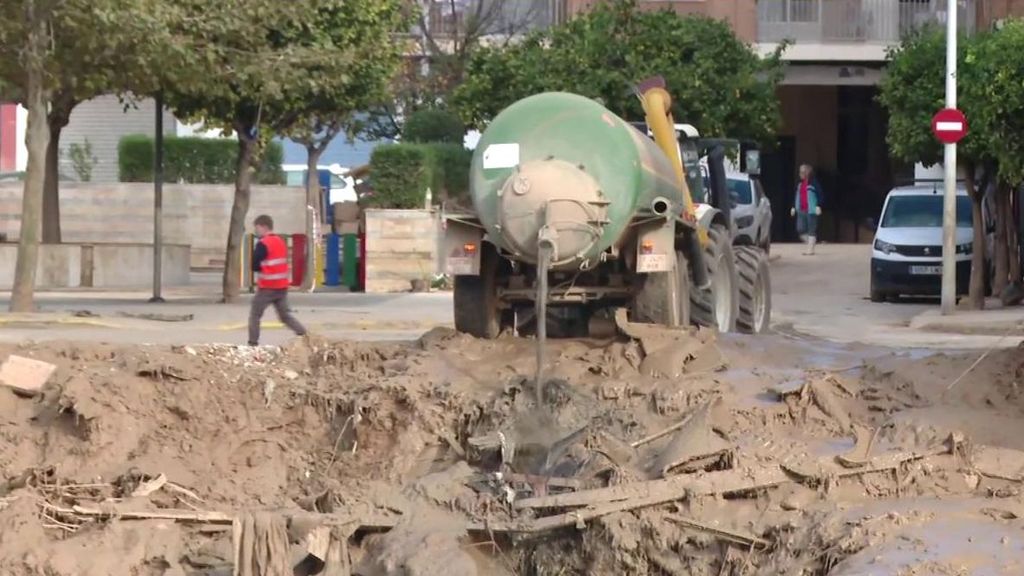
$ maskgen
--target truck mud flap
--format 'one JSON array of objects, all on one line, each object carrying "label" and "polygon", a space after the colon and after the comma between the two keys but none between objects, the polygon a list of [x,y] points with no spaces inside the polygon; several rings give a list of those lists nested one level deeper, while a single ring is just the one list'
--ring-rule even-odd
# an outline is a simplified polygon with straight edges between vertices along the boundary
[{"label": "truck mud flap", "polygon": [[443,243],[444,270],[447,275],[454,276],[476,276],[480,274],[481,264],[481,255],[484,230],[478,226],[448,218],[445,222],[445,231]]}]

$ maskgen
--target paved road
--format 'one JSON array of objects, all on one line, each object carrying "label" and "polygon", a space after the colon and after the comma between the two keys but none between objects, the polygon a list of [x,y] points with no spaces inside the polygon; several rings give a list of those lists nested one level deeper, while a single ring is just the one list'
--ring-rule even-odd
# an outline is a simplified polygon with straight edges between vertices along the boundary
[{"label": "paved road", "polygon": [[[904,299],[898,303],[873,303],[868,300],[871,245],[819,245],[815,256],[804,256],[800,244],[773,245],[772,279],[773,283],[773,325],[775,330],[784,334],[804,335],[840,342],[856,342],[883,346],[961,349],[966,348],[987,348],[993,345],[1014,346],[1021,341],[1020,330],[1005,338],[1006,331],[1000,330],[1000,337],[975,329],[957,330],[957,325],[970,317],[971,323],[977,323],[977,316],[961,312],[944,323],[946,330],[937,330],[938,322],[919,320],[933,318],[939,307],[939,300],[926,298]],[[1024,313],[991,311],[984,313],[1005,326],[1005,316],[1014,315],[1024,319]]]},{"label": "paved road", "polygon": [[[930,329],[920,321],[936,311],[938,300],[875,304],[867,300],[870,248],[866,245],[821,245],[815,257],[801,256],[801,245],[777,245],[773,247],[773,329],[791,337],[909,348],[987,348],[995,343],[1008,347],[1019,343],[1018,330],[1010,337],[980,334],[976,324],[986,322],[985,317],[972,316],[970,334],[954,334]],[[186,343],[245,343],[249,296],[232,305],[217,304],[217,275],[195,275],[191,287],[166,290],[167,304],[147,304],[148,292],[65,292],[40,294],[36,301],[43,314],[26,318],[0,314],[0,341],[72,339],[114,342]],[[314,331],[329,337],[374,340],[415,338],[433,326],[452,324],[451,297],[449,293],[380,295],[344,293],[293,294],[290,299],[301,321]],[[268,310],[263,343],[281,344],[291,337]],[[164,322],[125,317],[143,312],[176,315],[193,314],[190,321]],[[7,308],[9,294],[0,292],[0,309]]]}]

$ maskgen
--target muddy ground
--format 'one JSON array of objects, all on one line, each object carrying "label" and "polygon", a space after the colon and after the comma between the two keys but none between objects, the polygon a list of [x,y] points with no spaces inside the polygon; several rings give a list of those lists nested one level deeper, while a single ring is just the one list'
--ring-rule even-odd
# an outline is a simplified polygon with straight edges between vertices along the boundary
[{"label": "muddy ground", "polygon": [[[0,359],[14,353],[54,363],[59,368],[41,394],[29,399],[0,388],[0,575],[67,576],[230,574],[237,562],[242,575],[308,573],[365,575],[616,574],[716,575],[1023,574],[1024,565],[1024,401],[1020,389],[1024,351],[995,351],[965,375],[979,353],[938,355],[831,347],[772,336],[718,340],[710,335],[553,341],[540,406],[534,384],[533,342],[509,337],[485,342],[437,329],[414,343],[298,342],[287,348],[112,346],[54,343],[0,347]],[[332,552],[317,552],[324,525]]]}]

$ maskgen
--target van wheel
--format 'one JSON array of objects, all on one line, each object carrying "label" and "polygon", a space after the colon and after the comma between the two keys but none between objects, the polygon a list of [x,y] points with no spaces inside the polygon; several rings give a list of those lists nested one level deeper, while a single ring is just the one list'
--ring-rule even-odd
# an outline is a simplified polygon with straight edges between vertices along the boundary
[{"label": "van wheel", "polygon": [[881,291],[873,287],[872,287],[870,291],[870,301],[874,303],[880,303],[885,302],[886,298],[885,294]]}]

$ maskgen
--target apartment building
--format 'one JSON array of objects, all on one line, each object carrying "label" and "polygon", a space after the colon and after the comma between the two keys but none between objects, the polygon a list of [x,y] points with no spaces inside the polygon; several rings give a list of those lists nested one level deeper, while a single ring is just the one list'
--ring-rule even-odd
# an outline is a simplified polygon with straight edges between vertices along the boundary
[{"label": "apartment building", "polygon": [[[792,42],[784,54],[785,76],[778,90],[782,119],[777,146],[763,155],[763,177],[778,215],[786,214],[793,201],[797,165],[807,162],[815,167],[828,195],[827,217],[823,220],[824,238],[835,241],[867,241],[871,235],[865,221],[878,215],[885,194],[901,177],[912,175],[912,168],[891,162],[885,140],[888,116],[876,99],[888,52],[908,32],[927,23],[945,24],[947,0],[639,0],[643,10],[671,10],[680,15],[697,14],[728,21],[738,37],[766,55],[784,41]],[[995,25],[1003,18],[1024,15],[1024,0],[958,0],[958,24],[966,34]],[[561,0],[557,15],[569,19],[602,0]],[[792,238],[794,228],[786,217],[777,217],[773,234],[776,239]]]}]

